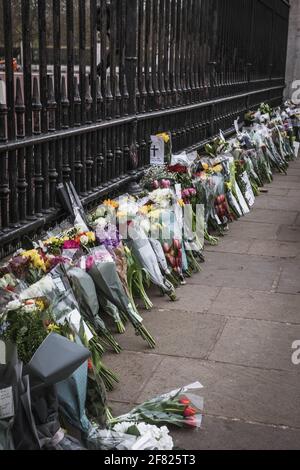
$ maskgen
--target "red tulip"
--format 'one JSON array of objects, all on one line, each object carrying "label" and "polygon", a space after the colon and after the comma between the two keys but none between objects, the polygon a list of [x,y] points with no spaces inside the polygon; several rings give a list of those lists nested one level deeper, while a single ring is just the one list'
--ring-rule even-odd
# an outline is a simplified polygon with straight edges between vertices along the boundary
[{"label": "red tulip", "polygon": [[179,240],[175,239],[173,241],[173,245],[176,250],[182,249],[181,248],[181,244]]},{"label": "red tulip", "polygon": [[191,404],[191,402],[188,398],[184,397],[182,397],[179,401],[180,404],[187,405],[187,406]]},{"label": "red tulip", "polygon": [[184,411],[184,417],[191,417],[195,416],[195,415],[197,411],[197,410],[193,408],[188,406]]},{"label": "red tulip", "polygon": [[88,369],[89,371],[93,370],[93,366],[92,361],[89,357],[88,362]]}]

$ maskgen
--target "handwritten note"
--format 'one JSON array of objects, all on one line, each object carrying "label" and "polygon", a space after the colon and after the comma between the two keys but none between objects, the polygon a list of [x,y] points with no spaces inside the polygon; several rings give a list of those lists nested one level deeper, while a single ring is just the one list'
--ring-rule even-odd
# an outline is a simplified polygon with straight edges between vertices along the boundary
[{"label": "handwritten note", "polygon": [[6,387],[8,388],[1,389],[0,392],[0,419],[4,419],[13,417],[14,415],[14,407],[13,392],[12,387]]}]

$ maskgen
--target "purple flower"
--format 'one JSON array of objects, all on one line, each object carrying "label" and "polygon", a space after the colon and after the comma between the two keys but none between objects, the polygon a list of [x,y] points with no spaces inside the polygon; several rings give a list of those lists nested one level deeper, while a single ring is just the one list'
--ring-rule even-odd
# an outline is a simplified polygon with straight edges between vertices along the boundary
[{"label": "purple flower", "polygon": [[119,246],[120,242],[120,236],[117,227],[111,224],[108,224],[107,227],[97,230],[97,237],[100,243],[104,245],[107,249],[111,248],[115,248]]}]

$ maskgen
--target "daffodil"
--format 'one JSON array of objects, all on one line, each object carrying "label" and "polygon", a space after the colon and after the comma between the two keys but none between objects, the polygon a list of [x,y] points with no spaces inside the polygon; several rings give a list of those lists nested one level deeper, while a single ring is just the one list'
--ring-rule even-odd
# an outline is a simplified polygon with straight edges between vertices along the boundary
[{"label": "daffodil", "polygon": [[158,136],[156,137],[161,137],[164,141],[165,143],[169,143],[170,139],[170,137],[168,133],[161,133],[156,135]]}]

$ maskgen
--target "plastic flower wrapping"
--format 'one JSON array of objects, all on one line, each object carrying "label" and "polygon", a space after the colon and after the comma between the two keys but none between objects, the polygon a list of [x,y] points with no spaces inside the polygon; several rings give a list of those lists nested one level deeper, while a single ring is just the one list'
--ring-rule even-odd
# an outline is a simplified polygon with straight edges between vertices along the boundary
[{"label": "plastic flower wrapping", "polygon": [[[142,316],[140,307],[150,310],[154,307],[149,294],[149,286],[153,286],[166,297],[166,302],[176,300],[176,288],[201,268],[204,258],[205,243],[214,245],[230,230],[230,224],[250,211],[264,186],[271,182],[274,172],[286,173],[290,160],[297,157],[294,150],[295,133],[291,120],[293,108],[290,103],[283,109],[271,109],[263,104],[256,113],[247,113],[245,127],[233,138],[225,142],[222,135],[206,146],[202,154],[182,152],[178,155],[170,155],[165,166],[153,167],[146,171],[141,182],[142,192],[138,198],[126,194],[114,200],[106,199],[90,213],[86,214],[72,183],[67,183],[59,190],[66,207],[72,208],[69,219],[48,232],[38,241],[33,241],[31,246],[19,250],[0,269],[0,339],[6,343],[7,349],[14,348],[19,356],[5,365],[4,375],[25,365],[30,378],[12,382],[18,400],[23,389],[36,400],[35,392],[30,390],[31,371],[39,368],[35,361],[47,351],[47,357],[55,359],[53,371],[47,361],[38,362],[46,368],[38,373],[44,385],[47,381],[57,388],[57,394],[50,390],[41,390],[50,421],[51,410],[56,409],[55,426],[48,430],[49,420],[41,423],[37,415],[23,425],[30,430],[27,442],[12,428],[5,445],[17,448],[63,448],[126,449],[170,450],[173,446],[168,427],[199,428],[202,419],[203,401],[195,392],[200,387],[198,383],[148,401],[118,419],[110,415],[106,394],[119,383],[116,374],[105,366],[105,353],[122,354],[117,335],[124,334],[127,328],[133,328],[143,346],[155,349],[156,343]],[[80,431],[82,444],[70,441],[60,429],[59,414],[69,423]],[[171,152],[171,135],[167,133],[162,136]],[[58,346],[63,347],[64,353],[58,356]],[[3,430],[8,422],[0,419]],[[75,360],[77,350],[81,359]]]}]

